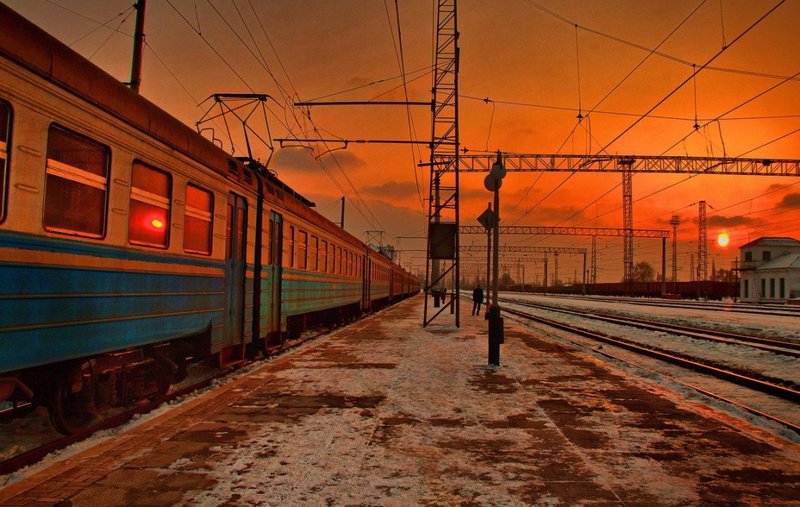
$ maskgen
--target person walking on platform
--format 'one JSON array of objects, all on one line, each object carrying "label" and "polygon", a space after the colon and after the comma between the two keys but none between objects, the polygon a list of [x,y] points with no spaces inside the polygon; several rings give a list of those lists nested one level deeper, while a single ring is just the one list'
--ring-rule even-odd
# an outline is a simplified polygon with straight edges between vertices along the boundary
[{"label": "person walking on platform", "polygon": [[483,301],[484,295],[482,287],[477,287],[473,289],[473,293],[472,298],[474,303],[472,311],[472,316],[480,315],[480,308]]}]

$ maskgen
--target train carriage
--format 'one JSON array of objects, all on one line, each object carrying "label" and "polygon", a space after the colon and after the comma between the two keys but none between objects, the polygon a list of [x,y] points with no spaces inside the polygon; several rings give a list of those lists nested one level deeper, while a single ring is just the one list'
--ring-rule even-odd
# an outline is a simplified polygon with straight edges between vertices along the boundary
[{"label": "train carriage", "polygon": [[0,3],[0,280],[0,399],[48,405],[55,427],[68,433],[85,425],[98,404],[121,405],[161,393],[186,374],[188,360],[211,357],[221,364],[236,364],[249,351],[263,350],[303,331],[308,325],[350,319],[415,287],[391,289],[392,263],[314,211],[311,203],[254,161],[237,160]]}]

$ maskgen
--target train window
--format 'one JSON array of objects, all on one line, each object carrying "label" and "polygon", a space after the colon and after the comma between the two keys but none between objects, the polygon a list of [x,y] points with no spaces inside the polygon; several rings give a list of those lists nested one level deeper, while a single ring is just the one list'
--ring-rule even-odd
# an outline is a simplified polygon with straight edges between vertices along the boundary
[{"label": "train window", "polygon": [[328,244],[326,240],[321,240],[321,246],[319,252],[319,267],[321,272],[327,272],[328,268],[327,262]]},{"label": "train window", "polygon": [[194,253],[207,255],[211,254],[213,203],[213,194],[189,183],[186,187],[186,203],[184,221],[184,250],[189,253]]},{"label": "train window", "polygon": [[308,234],[304,231],[298,229],[297,254],[297,267],[300,269],[306,269],[307,267]]},{"label": "train window", "polygon": [[348,265],[347,269],[348,273],[348,276],[353,276],[353,266],[354,268],[353,261],[353,256],[352,252],[348,252],[348,258],[347,256],[348,261]]},{"label": "train window", "polygon": [[56,126],[51,126],[48,133],[44,212],[43,223],[46,230],[56,232],[94,237],[102,237],[105,231],[106,219],[106,209],[110,153],[108,148],[94,141]]},{"label": "train window", "polygon": [[5,206],[8,158],[10,149],[8,143],[9,143],[11,126],[11,108],[9,104],[0,100],[0,222],[5,218]]},{"label": "train window", "polygon": [[336,263],[337,259],[336,250],[336,246],[332,243],[330,244],[331,260],[329,264],[329,271],[331,274],[335,274],[336,270]]},{"label": "train window", "polygon": [[169,174],[146,165],[135,160],[132,167],[128,237],[129,243],[163,248],[167,246],[169,238],[171,194],[171,178]]},{"label": "train window", "polygon": [[342,248],[337,246],[337,258],[338,262],[336,266],[336,270],[337,274],[342,274],[342,267],[343,263],[342,254]]},{"label": "train window", "polygon": [[310,262],[309,269],[313,271],[318,271],[318,245],[319,241],[316,236],[312,235],[310,244],[309,253],[309,258]]}]

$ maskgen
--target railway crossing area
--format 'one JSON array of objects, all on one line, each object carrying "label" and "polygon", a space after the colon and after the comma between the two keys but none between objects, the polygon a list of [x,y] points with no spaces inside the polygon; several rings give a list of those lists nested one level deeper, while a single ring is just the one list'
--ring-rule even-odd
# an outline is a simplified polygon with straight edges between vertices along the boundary
[{"label": "railway crossing area", "polygon": [[424,300],[418,295],[330,335],[308,343],[273,360],[262,362],[225,384],[130,425],[127,430],[97,440],[96,445],[44,466],[0,490],[0,505],[341,505],[345,504],[390,505],[578,505],[795,504],[800,496],[800,447],[685,397],[656,382],[645,381],[507,320],[501,368],[486,368],[486,322],[483,317],[463,317],[461,328],[438,327],[420,328]]}]

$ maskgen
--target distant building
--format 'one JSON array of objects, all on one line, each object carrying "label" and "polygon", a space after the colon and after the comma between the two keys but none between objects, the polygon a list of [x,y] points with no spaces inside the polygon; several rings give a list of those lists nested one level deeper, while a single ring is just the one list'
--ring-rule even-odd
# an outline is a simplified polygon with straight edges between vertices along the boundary
[{"label": "distant building", "polygon": [[753,302],[784,302],[792,298],[800,298],[800,241],[793,238],[783,237],[762,237],[740,247],[740,295],[742,301]]}]

